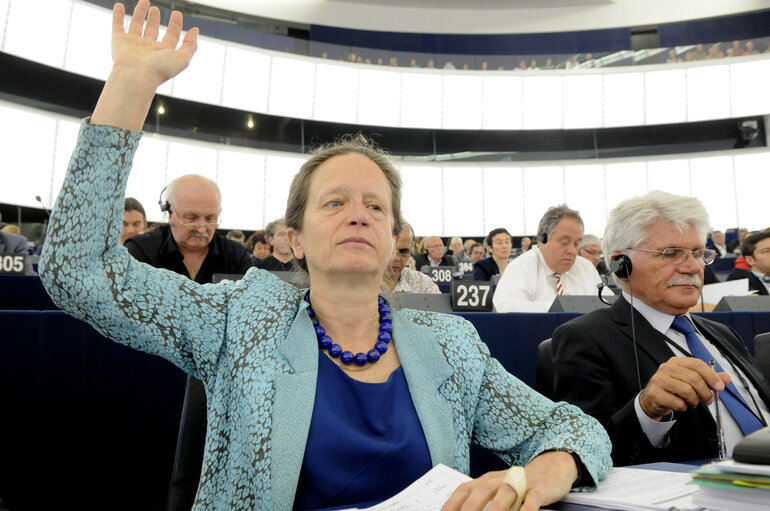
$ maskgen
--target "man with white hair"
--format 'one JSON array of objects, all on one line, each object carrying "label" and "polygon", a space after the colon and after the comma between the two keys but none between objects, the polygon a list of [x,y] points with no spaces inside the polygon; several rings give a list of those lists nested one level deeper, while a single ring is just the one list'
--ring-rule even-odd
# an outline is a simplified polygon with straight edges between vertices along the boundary
[{"label": "man with white hair", "polygon": [[134,258],[158,268],[164,268],[186,276],[199,283],[211,283],[214,273],[233,274],[243,274],[253,265],[251,255],[243,245],[216,234],[221,208],[221,194],[215,182],[200,175],[190,174],[172,180],[166,189],[166,201],[161,201],[161,210],[168,212],[169,224],[126,240],[125,246]]},{"label": "man with white hair", "polygon": [[[698,199],[655,191],[621,202],[609,215],[602,248],[616,264],[615,275],[624,291],[611,308],[599,310],[574,319],[557,328],[552,337],[553,399],[574,403],[599,420],[606,427],[613,444],[612,456],[615,465],[714,458],[719,453],[715,406],[719,406],[725,433],[725,449],[728,455],[741,438],[767,424],[770,387],[740,337],[730,327],[689,314],[700,298],[705,266],[714,260],[715,253],[704,248],[709,224],[707,211]],[[714,391],[718,392],[719,400],[714,400]]]}]

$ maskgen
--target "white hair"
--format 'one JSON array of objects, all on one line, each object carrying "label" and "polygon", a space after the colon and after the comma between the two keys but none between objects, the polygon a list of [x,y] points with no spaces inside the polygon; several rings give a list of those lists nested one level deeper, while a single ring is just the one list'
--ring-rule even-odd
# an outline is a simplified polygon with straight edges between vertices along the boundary
[{"label": "white hair", "polygon": [[605,230],[602,247],[603,251],[607,256],[637,247],[645,241],[647,228],[661,220],[670,222],[678,231],[683,233],[690,228],[694,228],[704,244],[709,230],[709,219],[707,211],[700,200],[694,197],[680,196],[658,190],[654,190],[641,197],[638,196],[621,202],[610,212]]},{"label": "white hair", "polygon": [[580,249],[584,248],[590,245],[601,245],[601,240],[596,236],[592,234],[586,234],[582,239],[579,246]]}]

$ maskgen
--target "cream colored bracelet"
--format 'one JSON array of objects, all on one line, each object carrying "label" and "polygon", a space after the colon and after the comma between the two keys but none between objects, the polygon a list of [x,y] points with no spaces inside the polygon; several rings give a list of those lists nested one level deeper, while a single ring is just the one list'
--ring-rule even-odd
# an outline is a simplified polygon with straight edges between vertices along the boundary
[{"label": "cream colored bracelet", "polygon": [[515,503],[509,508],[509,511],[518,511],[523,501],[527,489],[526,476],[524,467],[514,466],[507,470],[504,480],[504,482],[511,486],[517,494]]}]

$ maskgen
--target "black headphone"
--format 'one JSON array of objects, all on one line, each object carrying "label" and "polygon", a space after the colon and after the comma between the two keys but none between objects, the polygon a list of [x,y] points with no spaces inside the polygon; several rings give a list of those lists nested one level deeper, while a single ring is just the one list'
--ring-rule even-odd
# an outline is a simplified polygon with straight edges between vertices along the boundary
[{"label": "black headphone", "polygon": [[615,273],[619,278],[629,278],[630,274],[632,270],[632,263],[629,257],[624,254],[619,254],[615,259],[610,262],[609,267],[609,272]]},{"label": "black headphone", "polygon": [[158,203],[160,207],[161,212],[168,212],[171,210],[171,206],[169,202],[168,201],[163,199],[163,193],[166,191],[167,187],[164,187],[161,191],[159,195],[159,199]]},{"label": "black headphone", "polygon": [[544,231],[540,234],[539,239],[542,244],[546,244],[548,240],[548,235],[547,231]]}]

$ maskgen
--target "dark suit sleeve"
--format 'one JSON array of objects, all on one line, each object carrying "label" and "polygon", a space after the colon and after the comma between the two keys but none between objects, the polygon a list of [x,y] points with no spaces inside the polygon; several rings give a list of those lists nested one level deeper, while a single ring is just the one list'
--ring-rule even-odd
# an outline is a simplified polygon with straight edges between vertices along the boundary
[{"label": "dark suit sleeve", "polygon": [[473,264],[474,280],[481,281],[489,281],[490,277],[487,272],[485,267],[481,264],[481,260]]},{"label": "dark suit sleeve", "polygon": [[612,458],[616,465],[625,465],[643,462],[654,448],[649,442],[638,421],[634,407],[634,402],[637,392],[636,374],[627,375],[623,378],[617,377],[615,364],[592,339],[590,335],[578,325],[566,323],[554,332],[552,340],[554,375],[554,400],[563,400],[576,405],[604,425],[613,444]]}]

